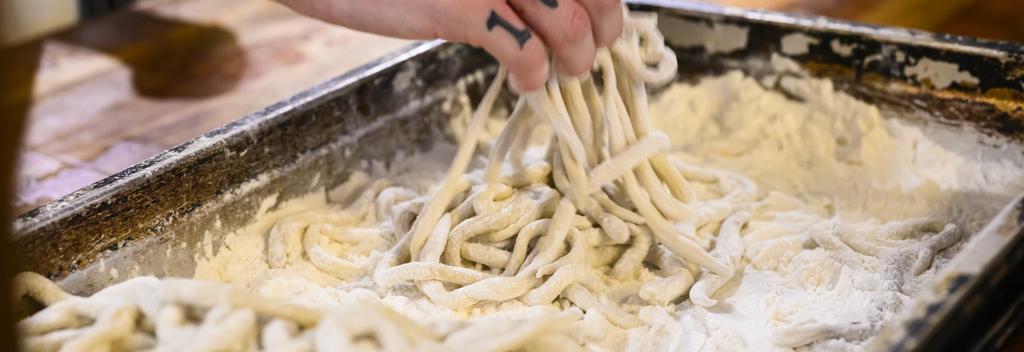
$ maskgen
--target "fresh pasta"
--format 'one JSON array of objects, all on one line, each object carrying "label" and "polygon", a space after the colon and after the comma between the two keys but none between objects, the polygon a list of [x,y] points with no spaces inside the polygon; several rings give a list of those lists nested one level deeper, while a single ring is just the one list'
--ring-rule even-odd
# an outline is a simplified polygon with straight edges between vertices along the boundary
[{"label": "fresh pasta", "polygon": [[[327,195],[333,206],[292,214],[278,221],[266,234],[267,266],[279,269],[306,262],[324,274],[344,282],[359,281],[367,298],[330,307],[312,307],[271,300],[229,285],[182,279],[135,278],[85,297],[69,295],[41,276],[27,272],[16,277],[16,295],[38,302],[45,308],[18,323],[26,351],[146,350],[435,351],[582,350],[586,344],[658,321],[666,313],[649,309],[687,302],[705,309],[719,304],[718,294],[748,265],[770,269],[780,265],[797,249],[813,244],[841,263],[878,273],[892,268],[879,255],[898,251],[894,260],[911,263],[914,276],[930,268],[936,254],[962,238],[956,226],[925,218],[886,222],[873,220],[849,223],[798,210],[808,207],[802,200],[776,193],[764,196],[752,180],[733,172],[705,167],[669,155],[670,137],[653,126],[648,106],[647,87],[673,81],[678,60],[664,42],[653,14],[627,12],[623,35],[609,48],[598,49],[594,72],[582,77],[552,76],[541,89],[521,95],[498,137],[486,152],[486,165],[480,170],[469,170],[494,105],[505,84],[507,70],[500,68],[469,120],[450,165],[439,186],[423,194],[392,180],[357,172]],[[389,309],[374,295],[403,287],[421,293],[434,304],[453,309],[466,309],[515,301],[531,306],[560,304],[561,312],[523,319],[489,317],[442,323],[420,323]],[[832,338],[866,338],[877,325],[806,322],[777,330],[773,338],[777,346],[797,347]],[[545,146],[529,143],[541,123],[551,129]],[[529,148],[542,148],[543,158],[530,158]]]}]

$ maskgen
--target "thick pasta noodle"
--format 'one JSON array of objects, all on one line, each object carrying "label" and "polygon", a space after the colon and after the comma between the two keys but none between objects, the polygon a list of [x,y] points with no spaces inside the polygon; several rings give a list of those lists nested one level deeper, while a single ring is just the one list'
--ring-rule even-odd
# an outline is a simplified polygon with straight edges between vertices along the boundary
[{"label": "thick pasta noodle", "polygon": [[[404,351],[469,350],[480,351],[581,349],[584,344],[646,325],[656,314],[646,308],[671,306],[688,299],[697,307],[716,306],[716,295],[747,264],[778,263],[783,254],[766,245],[794,233],[794,225],[807,232],[810,240],[848,265],[888,271],[876,257],[879,252],[907,247],[910,239],[919,251],[906,251],[916,275],[927,269],[936,253],[960,240],[956,227],[927,219],[847,225],[812,214],[797,219],[786,211],[806,206],[798,199],[773,194],[764,198],[750,179],[722,170],[704,168],[665,154],[671,148],[668,136],[654,128],[648,112],[647,87],[672,81],[678,62],[658,31],[654,14],[627,13],[624,34],[609,48],[598,49],[594,76],[551,77],[542,89],[522,95],[487,155],[488,165],[477,173],[468,169],[507,74],[501,67],[469,121],[444,181],[430,193],[422,195],[389,179],[374,179],[358,171],[328,196],[337,207],[294,214],[281,220],[266,235],[268,265],[275,269],[305,261],[329,276],[345,281],[359,280],[378,293],[409,286],[442,307],[462,309],[517,300],[527,305],[562,304],[562,312],[524,319],[481,318],[447,324],[420,324],[386,308],[371,290],[360,303],[314,308],[273,301],[228,285],[178,279],[136,278],[103,290],[90,297],[70,296],[41,276],[25,272],[16,279],[20,294],[46,306],[18,324],[27,350],[196,350],[243,349],[285,351],[368,350]],[[776,345],[795,347],[834,337],[864,338],[875,326],[807,322],[776,331]],[[532,146],[529,142],[542,122],[553,131],[546,146]],[[528,148],[547,148],[543,158],[526,158]],[[923,247],[915,240],[931,232]],[[860,230],[874,235],[847,236]]]}]

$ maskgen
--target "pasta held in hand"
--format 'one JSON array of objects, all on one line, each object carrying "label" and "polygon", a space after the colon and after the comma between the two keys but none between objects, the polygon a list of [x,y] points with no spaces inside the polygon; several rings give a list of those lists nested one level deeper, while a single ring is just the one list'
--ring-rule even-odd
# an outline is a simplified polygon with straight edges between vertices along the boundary
[{"label": "pasta held in hand", "polygon": [[[578,350],[590,345],[608,349],[660,349],[630,336],[675,324],[670,313],[682,305],[700,311],[719,306],[726,287],[742,279],[745,266],[767,271],[788,264],[802,248],[815,248],[840,264],[884,276],[910,262],[910,274],[900,274],[893,289],[929,269],[937,253],[961,240],[958,227],[929,219],[845,221],[802,199],[774,191],[762,192],[754,181],[735,172],[698,165],[693,159],[670,154],[671,141],[652,121],[646,88],[671,82],[676,76],[677,57],[664,43],[653,14],[629,12],[622,36],[610,47],[598,50],[593,77],[551,77],[543,88],[520,96],[498,137],[485,151],[487,164],[477,170],[470,167],[508,73],[501,67],[461,134],[455,155],[440,185],[422,193],[396,179],[376,178],[359,171],[329,194],[330,207],[287,214],[265,233],[265,263],[272,271],[305,265],[345,287],[348,302],[323,306],[281,302],[225,284],[182,279],[134,278],[85,298],[69,295],[41,276],[24,272],[18,278],[18,295],[30,298],[46,307],[19,323],[26,350],[340,350],[437,351]],[[878,328],[877,323],[805,321],[776,328],[771,340],[779,347],[798,347],[833,338],[865,340]],[[389,295],[423,296],[433,305],[466,313],[463,319],[414,320],[390,309],[380,298]],[[508,304],[555,308],[529,317],[488,316],[477,312]],[[535,137],[549,132],[540,146]]]}]

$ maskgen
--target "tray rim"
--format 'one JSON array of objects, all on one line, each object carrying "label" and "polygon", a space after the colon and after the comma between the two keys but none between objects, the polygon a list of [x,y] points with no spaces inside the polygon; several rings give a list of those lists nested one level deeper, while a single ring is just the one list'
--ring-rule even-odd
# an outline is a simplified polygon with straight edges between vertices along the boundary
[{"label": "tray rim", "polygon": [[1012,56],[1024,59],[1024,43],[928,31],[903,27],[877,25],[823,16],[807,15],[768,10],[752,9],[695,2],[666,0],[628,0],[627,4],[670,9],[698,14],[722,17],[740,18],[751,21],[790,27],[811,28],[843,34],[859,35],[882,42],[931,47],[936,49],[955,51],[1008,60]]}]

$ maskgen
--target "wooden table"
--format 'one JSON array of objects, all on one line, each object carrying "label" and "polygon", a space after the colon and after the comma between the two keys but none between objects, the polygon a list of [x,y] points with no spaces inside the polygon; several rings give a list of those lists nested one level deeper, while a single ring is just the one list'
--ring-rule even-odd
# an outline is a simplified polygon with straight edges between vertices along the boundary
[{"label": "wooden table", "polygon": [[32,102],[27,108],[28,128],[21,159],[17,205],[21,211],[68,193],[121,170],[156,153],[225,124],[408,44],[404,41],[351,31],[302,17],[273,2],[244,0],[149,1],[132,10],[119,13],[16,49],[20,66],[32,66],[25,61],[36,60],[38,67],[33,77],[25,77],[19,90],[31,92]]},{"label": "wooden table", "polygon": [[[0,62],[15,74],[0,78],[0,110],[29,119],[19,173],[18,211],[24,211],[106,177],[159,152],[296,93],[400,47],[409,42],[346,30],[296,15],[279,4],[263,0],[154,0],[26,45],[0,51]],[[722,0],[717,3],[831,16],[979,36],[1024,41],[1024,16],[1016,16],[1013,1],[953,1],[902,0],[896,1]]]}]

